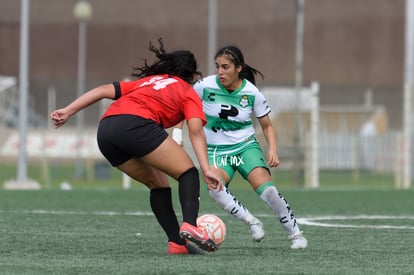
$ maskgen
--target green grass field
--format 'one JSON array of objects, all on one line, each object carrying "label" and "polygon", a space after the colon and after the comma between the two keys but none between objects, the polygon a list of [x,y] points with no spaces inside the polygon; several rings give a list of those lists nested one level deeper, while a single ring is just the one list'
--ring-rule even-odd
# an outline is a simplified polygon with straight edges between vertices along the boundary
[{"label": "green grass field", "polygon": [[[75,188],[71,191],[62,191],[57,188],[43,189],[39,191],[10,191],[0,189],[0,274],[7,274],[414,274],[414,190],[398,190],[381,186],[375,188],[368,183],[366,188],[322,188],[318,190],[308,190],[281,185],[280,189],[292,207],[309,243],[309,248],[301,251],[292,251],[289,247],[289,242],[267,206],[243,183],[235,182],[231,189],[246,206],[265,223],[266,237],[261,243],[252,242],[246,226],[227,215],[212,202],[205,189],[201,190],[201,213],[213,213],[219,215],[227,225],[227,238],[217,252],[201,255],[166,255],[167,239],[149,210],[149,192],[135,183],[130,191],[112,187],[97,188],[91,184],[88,188]],[[180,213],[177,197],[177,184],[173,184],[176,211]]]}]

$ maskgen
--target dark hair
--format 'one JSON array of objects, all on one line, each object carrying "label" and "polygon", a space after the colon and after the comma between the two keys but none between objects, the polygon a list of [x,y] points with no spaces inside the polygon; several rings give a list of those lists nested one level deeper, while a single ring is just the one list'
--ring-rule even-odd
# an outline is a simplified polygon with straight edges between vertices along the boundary
[{"label": "dark hair", "polygon": [[176,76],[182,79],[191,84],[194,82],[194,75],[201,77],[202,76],[201,72],[197,71],[197,62],[192,52],[187,50],[180,50],[174,51],[170,53],[166,53],[161,37],[158,41],[160,45],[159,48],[155,47],[150,41],[149,46],[149,50],[154,53],[159,60],[152,64],[153,65],[148,65],[147,60],[144,60],[144,66],[140,67],[133,67],[132,76],[140,78],[153,75],[162,74],[168,74],[172,76]]},{"label": "dark hair", "polygon": [[242,79],[246,79],[255,84],[255,77],[256,75],[260,75],[262,79],[264,78],[263,74],[261,72],[254,68],[246,64],[244,60],[244,57],[241,51],[237,46],[233,45],[227,45],[218,50],[215,56],[215,59],[220,56],[225,55],[234,63],[236,67],[240,65],[242,66],[242,70],[240,71],[239,76]]}]

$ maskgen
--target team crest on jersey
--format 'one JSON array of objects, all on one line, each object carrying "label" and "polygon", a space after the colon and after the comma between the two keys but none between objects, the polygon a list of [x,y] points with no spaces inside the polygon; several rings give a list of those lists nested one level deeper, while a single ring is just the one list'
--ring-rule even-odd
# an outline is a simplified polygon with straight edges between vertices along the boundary
[{"label": "team crest on jersey", "polygon": [[244,107],[248,106],[248,97],[247,95],[243,95],[239,103],[240,105],[240,106]]}]

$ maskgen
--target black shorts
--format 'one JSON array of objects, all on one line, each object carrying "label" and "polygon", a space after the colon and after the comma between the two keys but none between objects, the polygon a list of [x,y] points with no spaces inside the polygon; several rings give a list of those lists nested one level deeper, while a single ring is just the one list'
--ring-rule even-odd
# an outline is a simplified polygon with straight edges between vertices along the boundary
[{"label": "black shorts", "polygon": [[97,133],[97,140],[100,151],[111,164],[113,166],[118,166],[133,157],[141,157],[146,155],[154,150],[168,137],[168,133],[154,121],[142,118],[138,116],[130,115],[119,115],[107,117],[100,121]]}]

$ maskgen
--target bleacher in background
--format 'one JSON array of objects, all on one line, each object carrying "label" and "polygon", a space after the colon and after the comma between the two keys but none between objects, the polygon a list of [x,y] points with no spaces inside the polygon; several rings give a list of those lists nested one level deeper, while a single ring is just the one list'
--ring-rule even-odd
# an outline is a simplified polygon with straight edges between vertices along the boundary
[{"label": "bleacher in background", "polygon": [[[389,128],[388,114],[384,106],[372,104],[372,96],[368,90],[361,104],[340,104],[320,106],[318,113],[319,117],[317,140],[318,152],[318,168],[324,170],[360,170],[376,172],[398,174],[402,164],[401,159],[404,150],[401,140],[401,132],[395,131]],[[295,147],[295,140],[299,132],[300,138],[300,147],[303,158],[302,167],[308,167],[310,160],[309,155],[311,151],[311,90],[305,87],[301,90],[299,100],[296,98],[295,89],[291,87],[266,87],[263,91],[272,109],[271,117],[277,136],[279,155],[284,168],[291,169],[298,151]],[[260,126],[256,124],[259,142],[266,148],[266,142],[264,137],[261,133]],[[299,104],[299,112],[296,107],[297,100]],[[298,126],[298,115],[300,127]]]},{"label": "bleacher in background", "polygon": [[[1,126],[8,128],[18,128],[19,110],[19,97],[17,84],[17,77],[7,76],[0,76],[0,122]],[[46,118],[38,114],[34,107],[35,98],[29,94],[28,105],[29,106],[28,113],[28,127],[35,128],[44,127],[48,124]]]},{"label": "bleacher in background", "polygon": [[[389,128],[388,114],[383,105],[373,105],[369,94],[361,104],[341,104],[320,106],[318,110],[319,121],[317,132],[318,160],[318,169],[329,170],[360,170],[395,174],[397,179],[401,166],[401,157],[404,149],[401,140],[401,133]],[[313,149],[311,139],[312,88],[306,86],[301,90],[299,98],[299,112],[297,108],[297,95],[293,87],[266,87],[262,89],[272,109],[271,118],[277,134],[279,156],[282,161],[281,169],[291,169],[298,152],[294,142],[297,134],[298,114],[300,118],[300,147],[303,161],[301,165],[305,170],[313,159],[309,157]],[[33,111],[29,112],[30,120],[27,141],[27,151],[30,162],[41,161],[45,158],[53,160],[57,159],[71,162],[75,162],[80,158],[94,162],[100,162],[104,160],[96,143],[96,127],[87,127],[80,137],[75,127],[70,126],[57,130],[47,126],[45,119],[36,119]],[[2,77],[0,83],[0,117],[1,121],[0,150],[0,160],[6,162],[15,162],[18,156],[19,140],[17,124],[18,119],[17,104],[18,97],[15,77]],[[188,136],[185,134],[184,147],[196,162]],[[257,138],[266,151],[266,142],[257,123]],[[101,105],[97,106],[101,112],[109,102],[104,100]]]}]

